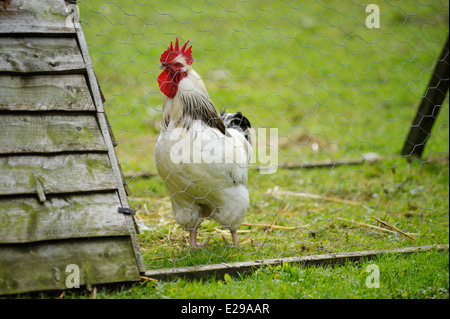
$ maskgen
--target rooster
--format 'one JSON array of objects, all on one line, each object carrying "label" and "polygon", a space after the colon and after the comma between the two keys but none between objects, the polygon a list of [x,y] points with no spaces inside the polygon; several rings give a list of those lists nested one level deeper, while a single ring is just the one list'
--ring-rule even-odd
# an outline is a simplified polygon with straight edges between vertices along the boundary
[{"label": "rooster", "polygon": [[[177,37],[174,47],[172,42],[160,59],[162,72],[158,78],[158,84],[164,96],[161,130],[156,143],[155,150],[156,167],[168,190],[175,219],[185,230],[189,231],[189,241],[191,249],[205,245],[208,241],[200,245],[197,240],[198,226],[208,217],[231,231],[233,246],[238,244],[237,230],[240,226],[250,204],[247,186],[248,180],[248,166],[253,152],[248,134],[249,122],[241,113],[223,113],[219,115],[213,104],[201,78],[193,68],[192,47],[187,48],[188,40],[180,49]],[[185,152],[179,157],[180,150]]]}]

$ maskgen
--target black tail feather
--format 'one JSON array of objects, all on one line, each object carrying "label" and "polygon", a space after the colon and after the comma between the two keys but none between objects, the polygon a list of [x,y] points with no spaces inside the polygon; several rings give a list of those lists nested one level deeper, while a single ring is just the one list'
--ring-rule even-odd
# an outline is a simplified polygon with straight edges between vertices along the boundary
[{"label": "black tail feather", "polygon": [[233,113],[226,113],[222,112],[221,117],[227,129],[236,129],[242,132],[247,140],[250,142],[250,135],[249,128],[251,128],[251,125],[249,120],[244,116],[243,116],[241,112]]}]

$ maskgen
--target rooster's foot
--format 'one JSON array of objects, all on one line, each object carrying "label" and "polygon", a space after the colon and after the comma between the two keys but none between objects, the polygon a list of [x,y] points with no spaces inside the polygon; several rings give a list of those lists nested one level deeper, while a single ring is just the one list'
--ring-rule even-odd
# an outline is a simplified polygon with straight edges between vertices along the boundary
[{"label": "rooster's foot", "polygon": [[202,244],[198,244],[197,239],[197,231],[196,229],[190,231],[190,247],[194,249],[202,248],[203,247],[209,243],[210,237],[207,238]]}]

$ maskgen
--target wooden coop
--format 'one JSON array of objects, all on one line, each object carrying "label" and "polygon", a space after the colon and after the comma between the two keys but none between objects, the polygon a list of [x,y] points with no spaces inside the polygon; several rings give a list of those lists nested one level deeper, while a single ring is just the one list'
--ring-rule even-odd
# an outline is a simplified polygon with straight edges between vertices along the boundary
[{"label": "wooden coop", "polygon": [[[114,149],[115,143],[103,106],[103,98],[92,67],[82,29],[77,20],[75,1],[53,0],[1,0],[0,5],[0,295],[34,291],[72,288],[74,284],[90,286],[94,284],[140,280],[140,274],[145,271],[136,236],[137,230],[127,199],[127,190]],[[74,275],[69,265],[78,267],[78,282]],[[66,285],[70,274],[72,286]]]}]

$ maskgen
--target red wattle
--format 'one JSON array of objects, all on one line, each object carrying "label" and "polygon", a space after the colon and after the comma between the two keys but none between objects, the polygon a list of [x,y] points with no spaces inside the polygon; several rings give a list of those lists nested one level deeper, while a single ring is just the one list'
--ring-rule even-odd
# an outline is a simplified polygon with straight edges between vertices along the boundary
[{"label": "red wattle", "polygon": [[178,88],[178,84],[181,79],[187,76],[188,75],[184,72],[177,72],[174,74],[166,70],[164,70],[158,77],[158,82],[160,89],[164,94],[170,98],[174,98],[177,92]]},{"label": "red wattle", "polygon": [[169,78],[170,76],[169,71],[168,73],[165,69],[159,76],[158,78],[158,82],[160,89],[164,94],[170,98],[174,97],[177,91],[177,85],[174,83],[173,78]]}]

